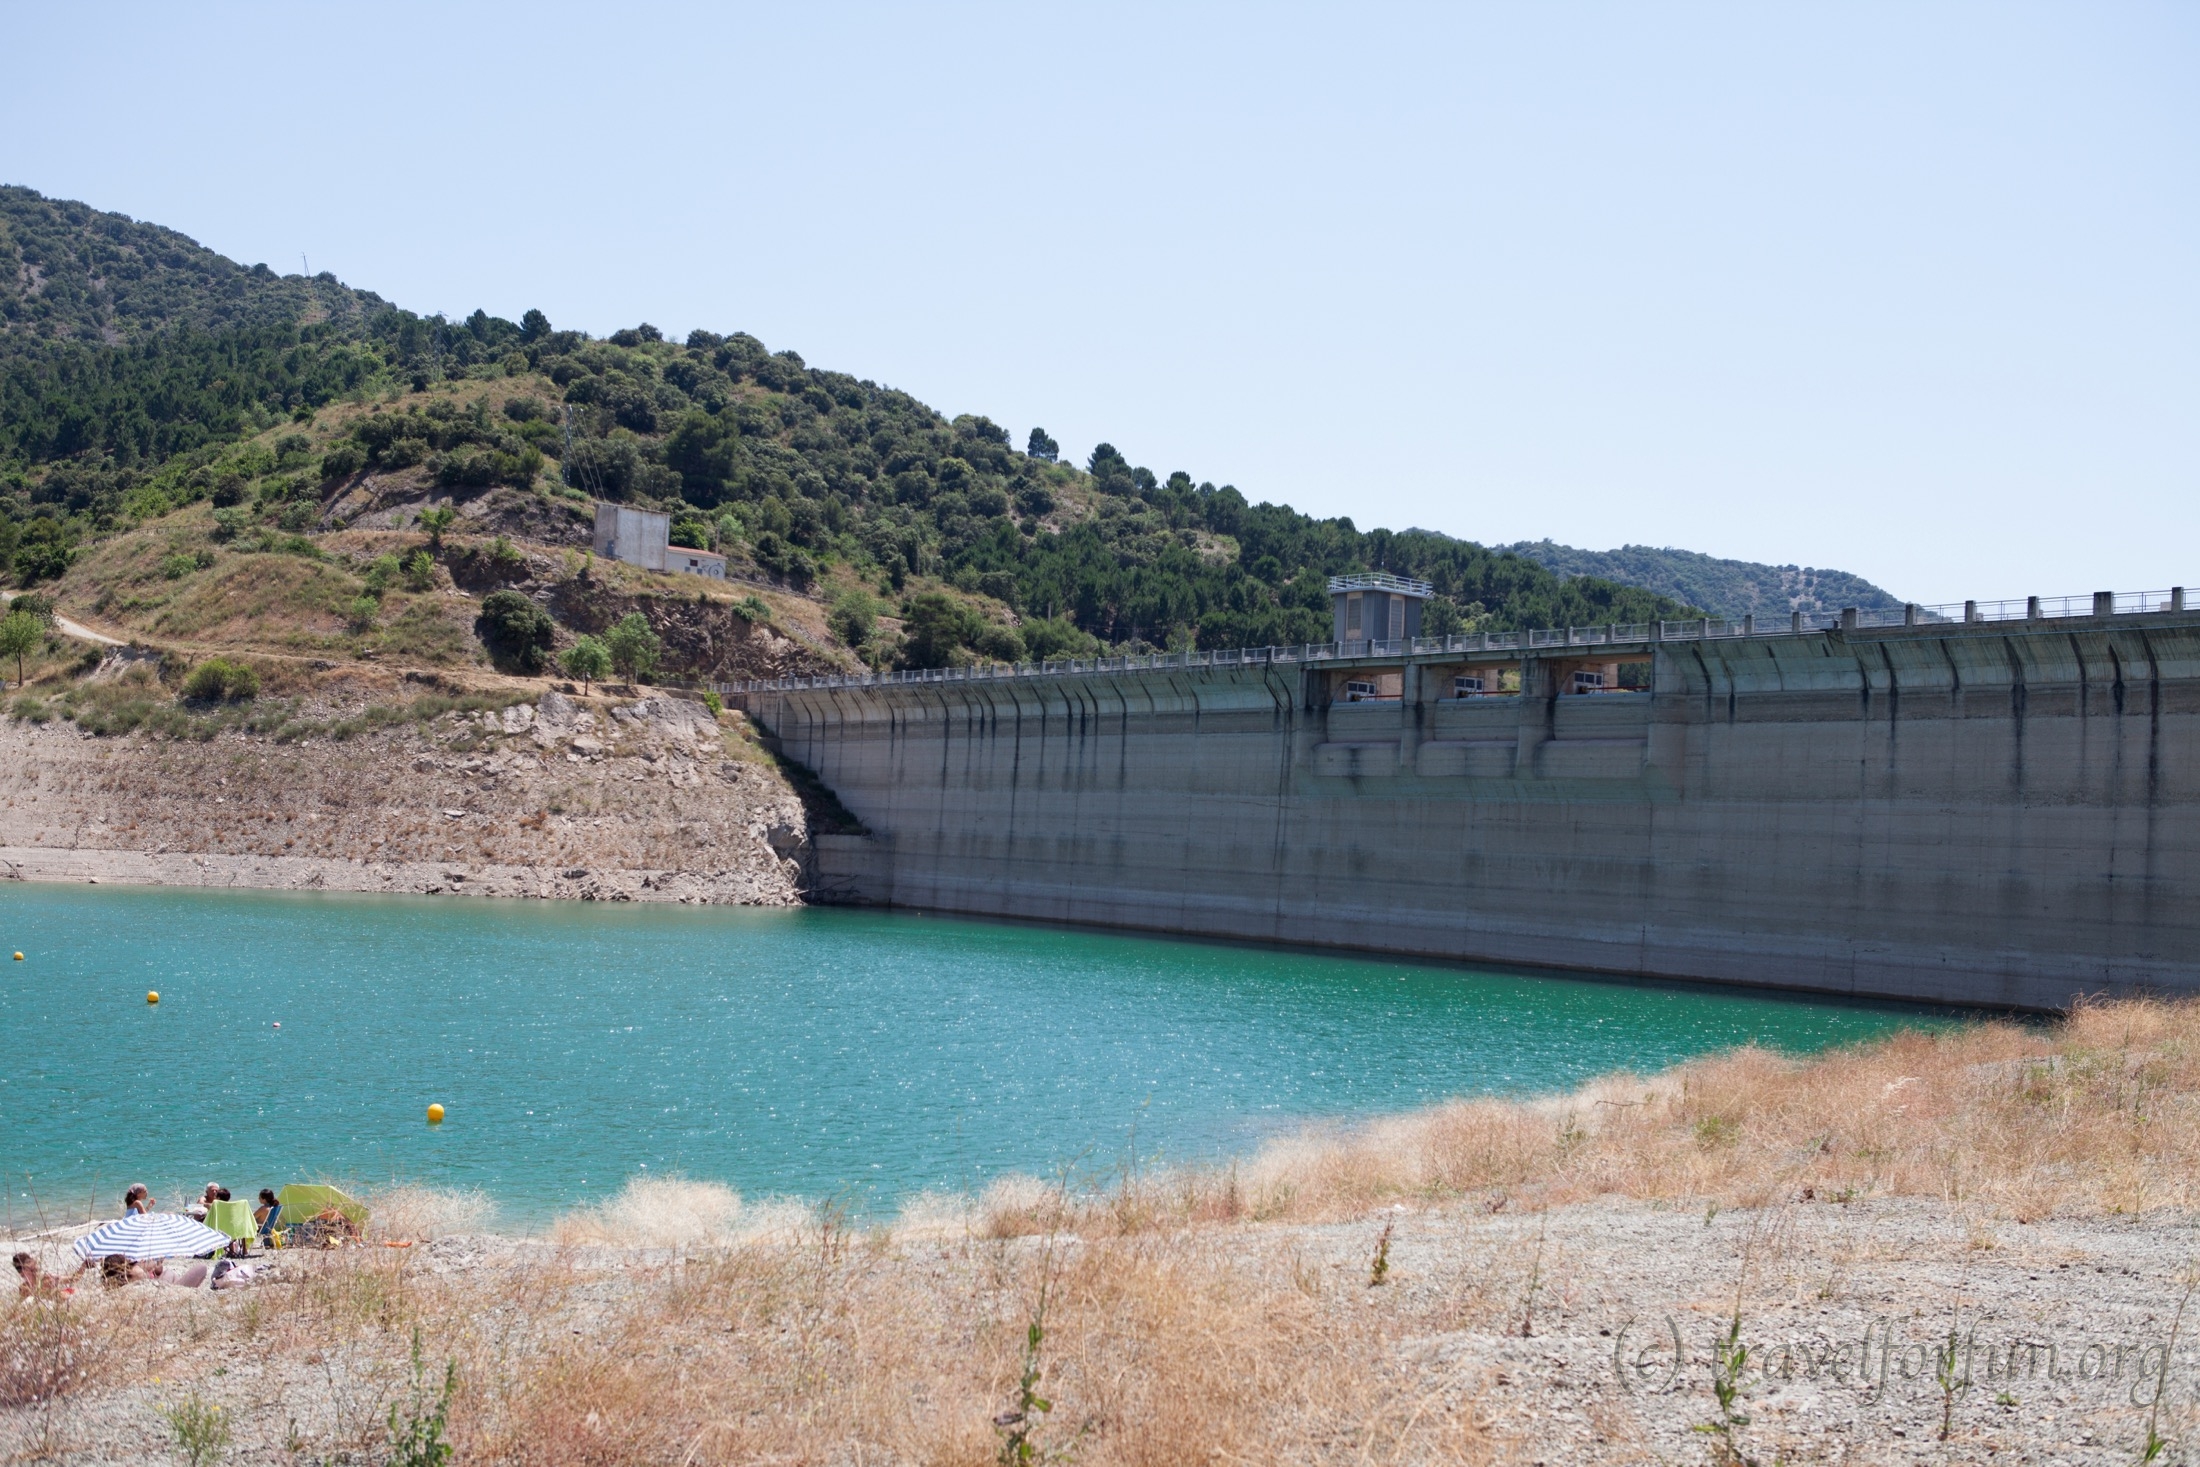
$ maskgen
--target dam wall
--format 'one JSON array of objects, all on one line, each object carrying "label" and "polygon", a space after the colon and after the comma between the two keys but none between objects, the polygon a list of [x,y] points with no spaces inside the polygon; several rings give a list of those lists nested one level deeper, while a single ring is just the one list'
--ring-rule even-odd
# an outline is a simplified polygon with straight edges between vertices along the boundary
[{"label": "dam wall", "polygon": [[[2060,1009],[2081,993],[2200,989],[2200,618],[2181,610],[2014,623],[1944,624],[1505,651],[1367,647],[1375,655],[753,689],[734,695],[790,758],[808,767],[866,829],[818,839],[817,892],[825,900],[1432,957],[2030,1009]],[[1640,690],[1575,694],[1572,672],[1631,665]]]}]

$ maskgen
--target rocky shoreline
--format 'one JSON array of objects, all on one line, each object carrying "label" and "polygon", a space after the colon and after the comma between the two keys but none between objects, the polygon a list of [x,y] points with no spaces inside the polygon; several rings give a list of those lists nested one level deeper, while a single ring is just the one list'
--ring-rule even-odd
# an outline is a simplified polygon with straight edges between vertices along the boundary
[{"label": "rocky shoreline", "polygon": [[674,697],[575,699],[553,691],[497,710],[446,713],[420,723],[289,742],[229,731],[199,742],[138,733],[98,736],[62,721],[0,723],[0,880],[757,905],[796,905],[807,885],[808,823],[801,801],[732,715],[724,725],[702,704]]}]

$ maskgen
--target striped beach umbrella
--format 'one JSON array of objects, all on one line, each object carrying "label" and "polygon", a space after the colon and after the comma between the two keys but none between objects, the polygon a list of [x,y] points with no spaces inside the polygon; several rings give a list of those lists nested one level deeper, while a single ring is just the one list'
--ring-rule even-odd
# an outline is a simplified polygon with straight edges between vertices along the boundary
[{"label": "striped beach umbrella", "polygon": [[76,1254],[85,1258],[121,1255],[135,1261],[206,1255],[227,1246],[229,1239],[223,1234],[181,1214],[154,1213],[129,1215],[104,1223],[74,1243]]}]

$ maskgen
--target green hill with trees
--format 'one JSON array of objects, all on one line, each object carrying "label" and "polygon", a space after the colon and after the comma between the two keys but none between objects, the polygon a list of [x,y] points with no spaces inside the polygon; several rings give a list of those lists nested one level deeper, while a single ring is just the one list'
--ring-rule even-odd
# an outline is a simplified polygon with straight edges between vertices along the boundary
[{"label": "green hill with trees", "polygon": [[1786,615],[1793,611],[1829,616],[1851,606],[1863,610],[1897,609],[1904,603],[1873,583],[1844,571],[1789,565],[1780,566],[1720,558],[1685,550],[1632,545],[1597,553],[1545,540],[1502,547],[1568,577],[1585,576],[1636,586],[1726,617]]},{"label": "green hill with trees", "polygon": [[1081,466],[1063,463],[1043,428],[1016,439],[985,416],[947,417],[903,392],[769,348],[750,334],[696,331],[675,342],[645,324],[599,339],[557,328],[538,310],[521,319],[421,317],[336,281],[237,265],[170,231],[17,188],[0,189],[0,564],[18,586],[59,576],[90,544],[210,499],[231,537],[245,520],[305,540],[333,529],[360,483],[414,480],[439,497],[518,490],[571,510],[592,497],[666,508],[676,515],[675,539],[724,551],[732,571],[829,603],[834,633],[868,662],[919,665],[1157,647],[1225,647],[1328,640],[1328,575],[1379,567],[1436,583],[1429,630],[1607,623],[1686,614],[1689,598],[1428,532],[1362,529],[1346,518],[1316,519],[1184,471],[1156,472],[1105,442]]}]

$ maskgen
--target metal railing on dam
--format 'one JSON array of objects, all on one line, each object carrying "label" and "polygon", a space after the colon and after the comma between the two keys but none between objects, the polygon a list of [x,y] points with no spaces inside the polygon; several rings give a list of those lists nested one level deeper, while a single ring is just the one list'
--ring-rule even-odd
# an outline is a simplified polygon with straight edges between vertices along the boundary
[{"label": "metal railing on dam", "polygon": [[1554,650],[1748,638],[1785,637],[1898,627],[1949,626],[2185,612],[2188,604],[2184,586],[2164,590],[1922,605],[1867,611],[1847,609],[1833,616],[1792,613],[1787,618],[1706,618],[1516,631],[1487,631],[1431,637],[1049,660],[1037,662],[740,680],[709,685],[722,695],[937,682],[964,682],[1274,664],[1299,664],[1356,659],[1488,654],[1508,656]]}]

